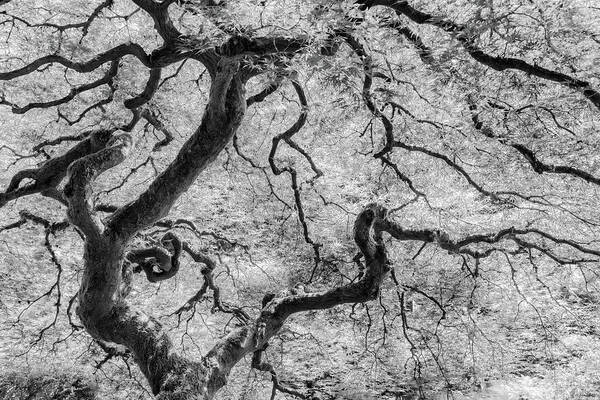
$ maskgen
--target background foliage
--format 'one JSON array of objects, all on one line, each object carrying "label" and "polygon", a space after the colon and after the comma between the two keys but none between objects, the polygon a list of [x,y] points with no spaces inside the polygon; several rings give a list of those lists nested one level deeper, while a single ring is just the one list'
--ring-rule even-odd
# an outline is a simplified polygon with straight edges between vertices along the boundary
[{"label": "background foliage", "polygon": [[[199,234],[182,230],[179,234],[219,261],[215,276],[223,302],[257,315],[263,294],[304,284],[312,290],[347,283],[357,276],[351,225],[364,203],[385,204],[404,228],[443,230],[452,241],[476,234],[491,234],[511,227],[537,229],[568,242],[531,235],[521,236],[530,246],[507,240],[493,244],[494,253],[479,260],[420,241],[387,241],[396,277],[385,282],[378,301],[296,315],[271,343],[267,355],[284,383],[315,398],[374,399],[449,396],[457,398],[572,399],[594,398],[600,389],[598,339],[598,183],[574,174],[540,173],[514,144],[525,146],[547,165],[568,165],[595,175],[599,167],[598,110],[583,94],[559,84],[517,71],[496,71],[474,60],[457,37],[431,25],[399,20],[417,33],[427,48],[420,48],[386,23],[399,19],[389,8],[361,11],[353,2],[243,1],[224,2],[216,12],[199,1],[172,6],[172,17],[184,34],[202,38],[201,48],[219,45],[227,36],[220,24],[246,37],[308,35],[311,45],[282,65],[262,66],[271,72],[253,78],[247,86],[249,96],[285,74],[300,83],[308,98],[308,121],[293,138],[315,164],[291,147],[281,146],[275,162],[297,169],[308,237],[319,245],[319,260],[304,235],[288,174],[274,175],[267,164],[272,140],[295,122],[302,108],[288,79],[273,95],[249,108],[237,137],[172,209],[168,219],[186,218],[199,226]],[[0,231],[0,295],[2,380],[0,394],[6,398],[25,397],[10,390],[12,385],[56,392],[61,379],[76,382],[75,372],[96,383],[99,397],[150,398],[146,384],[130,358],[106,354],[80,327],[69,306],[81,279],[82,240],[71,227],[48,235],[43,226],[29,220],[20,227]],[[57,107],[41,106],[21,114],[18,107],[63,97],[74,87],[101,78],[107,68],[83,75],[52,63],[35,73],[1,83],[0,133],[0,187],[6,187],[15,173],[62,154],[74,145],[71,140],[35,149],[38,143],[84,132],[98,126],[120,125],[130,117],[122,102],[142,91],[149,73],[134,57],[123,58],[111,84],[85,91]],[[518,59],[577,77],[598,88],[600,8],[586,1],[456,1],[410,2],[414,7],[460,24],[486,53]],[[138,43],[148,51],[161,45],[150,18],[130,1],[117,1],[89,26],[87,31],[51,27],[85,20],[98,5],[83,1],[59,2],[27,1],[2,4],[1,71],[14,70],[47,53],[83,61],[124,42]],[[96,203],[122,205],[137,196],[174,158],[185,139],[200,124],[210,77],[199,63],[190,59],[165,67],[159,89],[146,106],[174,137],[165,147],[156,147],[166,133],[144,119],[133,132],[136,149],[124,163],[95,182]],[[187,258],[178,276],[154,285],[136,274],[130,301],[161,320],[182,353],[198,358],[237,323],[229,314],[217,311],[210,293],[185,311],[179,308],[198,291],[204,280],[201,265]],[[349,28],[373,59],[372,99],[393,124],[395,139],[430,152],[394,148],[386,163],[374,156],[386,143],[381,121],[365,106],[363,61],[342,40],[335,55],[320,54],[331,32]],[[219,398],[262,399],[270,395],[270,376],[251,370],[249,360],[237,366]],[[0,227],[20,220],[23,210],[53,223],[65,220],[65,208],[51,199],[37,195],[15,200],[2,208]],[[136,239],[140,246],[158,237],[155,228]]]}]

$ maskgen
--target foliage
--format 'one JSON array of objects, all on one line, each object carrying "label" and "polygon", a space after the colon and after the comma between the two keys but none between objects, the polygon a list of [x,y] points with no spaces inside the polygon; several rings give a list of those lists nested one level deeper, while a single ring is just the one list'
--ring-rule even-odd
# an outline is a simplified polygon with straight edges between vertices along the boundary
[{"label": "foliage", "polygon": [[[0,255],[2,330],[0,359],[14,369],[49,360],[103,376],[101,390],[144,399],[159,391],[167,397],[174,379],[189,379],[184,370],[208,377],[218,398],[269,398],[273,387],[279,398],[428,398],[445,395],[468,398],[592,398],[597,391],[599,218],[597,117],[600,106],[598,9],[584,1],[320,1],[196,0],[184,1],[118,0],[98,2],[60,2],[49,7],[37,1],[0,1],[1,59],[0,136]],[[109,336],[90,315],[103,306],[138,326],[136,330],[121,321]],[[230,353],[232,364],[206,372],[194,360],[213,365],[215,352],[240,347],[245,353]],[[48,393],[72,378],[29,378],[13,376],[5,379],[47,387]],[[375,292],[347,290],[373,272]],[[361,242],[360,227],[366,226],[370,243]],[[94,290],[111,290],[111,295],[94,297]],[[95,228],[111,240],[95,240]]]},{"label": "foliage", "polygon": [[79,377],[72,375],[46,375],[38,372],[37,374],[25,374],[11,373],[0,378],[0,398],[4,400],[15,400],[19,399],[44,400],[50,399],[57,400],[96,400],[96,387],[85,380]]}]

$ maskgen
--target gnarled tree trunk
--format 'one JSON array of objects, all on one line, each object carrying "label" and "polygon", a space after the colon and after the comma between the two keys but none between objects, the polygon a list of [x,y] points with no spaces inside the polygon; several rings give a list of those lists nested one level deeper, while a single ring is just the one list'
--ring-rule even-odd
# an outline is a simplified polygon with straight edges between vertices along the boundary
[{"label": "gnarled tree trunk", "polygon": [[386,253],[380,233],[388,228],[386,210],[376,205],[370,205],[358,215],[355,225],[355,239],[365,259],[366,271],[358,282],[319,293],[281,293],[265,305],[259,317],[253,322],[235,330],[221,340],[199,361],[188,360],[174,352],[172,342],[157,320],[131,307],[126,303],[127,281],[122,278],[126,247],[135,233],[165,216],[175,201],[194,181],[202,170],[212,162],[232,137],[240,123],[245,110],[243,83],[238,75],[237,64],[230,60],[220,61],[212,85],[211,94],[201,125],[183,147],[175,160],[138,199],[115,212],[105,227],[96,217],[90,203],[90,185],[98,175],[122,161],[131,149],[132,141],[128,135],[117,136],[103,149],[73,163],[69,169],[68,183],[64,193],[69,205],[68,215],[71,221],[85,236],[84,273],[79,294],[78,314],[88,332],[96,339],[125,346],[132,352],[137,363],[149,382],[153,392],[161,399],[211,399],[217,391],[225,385],[229,372],[245,355],[262,351],[270,338],[279,331],[288,317],[297,312],[326,308],[345,303],[362,302],[376,298],[381,281],[389,269]]},{"label": "gnarled tree trunk", "polygon": [[165,216],[179,196],[189,188],[201,172],[214,160],[229,141],[240,124],[245,111],[244,85],[239,75],[237,62],[232,60],[222,60],[217,67],[213,79],[209,101],[200,126],[185,144],[174,161],[138,199],[116,211],[105,226],[100,222],[90,204],[90,185],[98,175],[122,161],[126,157],[132,145],[129,135],[116,136],[106,148],[76,161],[69,168],[68,183],[63,191],[69,206],[68,214],[70,221],[85,235],[84,273],[79,293],[79,304],[77,313],[88,332],[96,339],[125,346],[131,350],[137,363],[148,380],[154,393],[161,393],[162,398],[185,399],[190,398],[211,398],[217,385],[212,382],[211,365],[205,360],[198,363],[187,360],[174,353],[171,341],[157,321],[150,316],[129,307],[125,300],[127,282],[121,279],[126,248],[134,234]]}]

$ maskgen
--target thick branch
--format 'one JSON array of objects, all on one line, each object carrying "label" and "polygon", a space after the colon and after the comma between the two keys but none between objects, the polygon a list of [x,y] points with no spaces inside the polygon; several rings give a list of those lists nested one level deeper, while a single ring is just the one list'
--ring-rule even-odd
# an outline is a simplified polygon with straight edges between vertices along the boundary
[{"label": "thick branch", "polygon": [[[174,276],[178,273],[180,265],[179,259],[182,249],[182,242],[173,232],[167,232],[161,239],[161,244],[170,244],[173,249],[172,253],[166,250],[162,247],[153,247],[141,249],[136,249],[131,251],[126,255],[126,259],[132,263],[138,264],[141,269],[145,272],[148,281],[153,282],[159,282],[170,278]],[[161,271],[154,271],[155,265]]]},{"label": "thick branch", "polygon": [[304,49],[310,42],[309,37],[264,37],[250,38],[243,36],[236,36],[229,39],[222,45],[216,49],[217,54],[230,57],[247,55],[260,56],[271,54],[287,54],[292,55]]},{"label": "thick branch", "polygon": [[[106,230],[102,233],[86,201],[90,181],[99,173],[122,159],[124,146],[114,146],[72,164],[70,183],[65,190],[69,199],[69,217],[86,234],[84,274],[79,294],[78,314],[86,329],[94,338],[123,345],[130,349],[136,361],[147,378],[154,393],[162,392],[166,398],[183,398],[182,392],[206,399],[206,382],[202,377],[207,375],[207,364],[188,361],[174,353],[170,339],[157,321],[143,313],[131,308],[124,302],[122,262],[127,244],[137,231],[152,224],[167,214],[174,203],[194,182],[197,177],[218,155],[234,134],[241,121],[246,105],[243,84],[238,75],[238,64],[229,60],[222,60],[214,76],[208,104],[200,126],[184,145],[175,159],[139,198],[119,209],[109,218]],[[172,254],[168,274],[177,270]],[[164,258],[155,251],[151,251],[154,260]],[[143,263],[149,254],[137,254]],[[168,262],[157,262],[166,268]]]},{"label": "thick branch", "polygon": [[166,2],[160,3],[153,0],[133,0],[134,3],[145,11],[151,16],[155,23],[154,27],[166,44],[171,43],[181,36],[181,34],[175,27],[171,19],[168,11],[168,7],[171,2]]},{"label": "thick branch", "polygon": [[125,241],[139,230],[149,226],[166,215],[175,201],[193,184],[199,174],[211,163],[230,140],[240,123],[245,110],[246,103],[243,93],[243,85],[237,76],[237,64],[230,61],[224,60],[212,83],[209,101],[200,126],[184,145],[175,159],[155,180],[139,198],[123,207],[113,214],[109,221],[108,226],[115,235],[122,237]]},{"label": "thick branch", "polygon": [[375,299],[379,292],[379,286],[389,270],[388,259],[381,235],[383,230],[381,225],[387,216],[387,210],[372,203],[364,209],[357,217],[354,228],[354,237],[366,260],[366,271],[360,280],[354,283],[323,292],[313,293],[304,293],[300,290],[294,290],[291,294],[287,292],[280,294],[270,301],[263,309],[260,316],[253,326],[245,327],[235,330],[215,345],[205,358],[207,363],[214,366],[210,380],[214,384],[208,387],[208,393],[214,393],[225,384],[226,376],[234,365],[247,354],[262,350],[269,339],[279,331],[288,317],[294,313],[311,310],[326,309],[340,304],[349,303],[363,302]]},{"label": "thick branch", "polygon": [[266,87],[258,93],[249,97],[246,101],[248,107],[254,104],[254,103],[258,103],[264,101],[268,96],[276,91],[281,85],[283,77],[278,77],[278,79],[271,83]]},{"label": "thick branch", "polygon": [[[36,169],[30,169],[18,172],[14,175],[5,192],[0,194],[0,208],[8,202],[21,197],[41,192],[56,187],[66,175],[68,166],[76,160],[93,153],[105,147],[112,135],[117,129],[113,128],[106,130],[99,130],[92,133],[86,138],[74,146],[63,155],[46,161],[43,165]],[[34,181],[21,186],[23,179],[30,179]]]}]

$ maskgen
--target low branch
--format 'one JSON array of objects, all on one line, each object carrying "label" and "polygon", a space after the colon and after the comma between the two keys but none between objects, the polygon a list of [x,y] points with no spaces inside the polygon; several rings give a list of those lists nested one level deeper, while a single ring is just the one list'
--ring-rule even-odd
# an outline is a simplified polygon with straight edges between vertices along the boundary
[{"label": "low branch", "polygon": [[207,354],[203,360],[216,367],[210,373],[210,381],[214,383],[208,387],[209,393],[214,393],[225,384],[227,375],[233,366],[247,354],[263,350],[269,339],[279,332],[285,321],[292,314],[304,311],[326,309],[341,304],[363,302],[375,299],[379,293],[379,287],[390,268],[384,243],[382,237],[383,227],[382,223],[387,217],[387,210],[375,204],[370,204],[357,217],[354,227],[354,240],[361,250],[365,259],[366,269],[361,279],[353,283],[322,292],[312,293],[304,293],[298,290],[280,293],[266,304],[254,325],[236,329],[216,344]]}]

